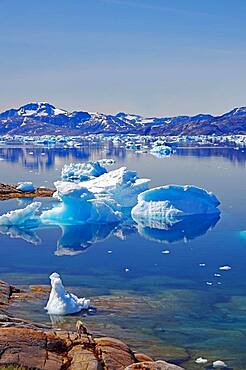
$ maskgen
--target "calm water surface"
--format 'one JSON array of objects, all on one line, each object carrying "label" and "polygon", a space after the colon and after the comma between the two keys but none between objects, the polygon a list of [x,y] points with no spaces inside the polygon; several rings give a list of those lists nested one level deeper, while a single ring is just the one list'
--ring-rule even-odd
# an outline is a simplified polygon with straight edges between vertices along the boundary
[{"label": "calm water surface", "polygon": [[[62,275],[64,284],[78,294],[92,297],[92,302],[98,309],[95,315],[85,317],[86,324],[97,333],[118,336],[137,348],[157,357],[174,360],[188,369],[198,368],[193,359],[202,356],[211,360],[222,359],[234,369],[246,369],[246,354],[245,350],[246,322],[246,223],[245,211],[246,207],[246,152],[230,148],[180,148],[172,157],[159,159],[147,154],[141,154],[108,144],[98,145],[86,145],[79,148],[38,147],[32,146],[22,147],[0,146],[0,182],[15,183],[22,180],[31,180],[36,185],[52,186],[53,181],[59,178],[61,169],[65,163],[107,158],[114,158],[116,162],[112,169],[123,165],[138,172],[139,176],[150,178],[152,187],[167,184],[193,184],[214,192],[221,201],[221,219],[193,219],[166,231],[139,229],[133,224],[100,226],[92,225],[63,227],[49,227],[38,230],[21,232],[16,229],[0,228],[0,278],[15,284],[27,285],[34,284],[49,284],[48,275],[56,270]],[[11,313],[66,328],[73,327],[77,317],[51,318],[43,311],[46,297],[42,300],[12,304]],[[0,202],[0,215],[9,210],[25,206],[27,201],[11,201]],[[229,271],[220,271],[219,266],[228,265],[233,268]],[[43,199],[43,208],[49,207],[52,201]]]}]

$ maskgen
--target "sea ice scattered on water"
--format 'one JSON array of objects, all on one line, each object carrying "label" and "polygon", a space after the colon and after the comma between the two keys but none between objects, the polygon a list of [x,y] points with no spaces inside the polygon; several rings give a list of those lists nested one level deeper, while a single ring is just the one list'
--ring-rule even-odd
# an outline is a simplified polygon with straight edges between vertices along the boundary
[{"label": "sea ice scattered on water", "polygon": [[45,308],[50,315],[66,315],[79,312],[83,309],[88,309],[90,305],[90,300],[85,298],[79,298],[75,295],[71,293],[66,292],[59,274],[57,273],[53,273],[50,275],[51,285],[51,290],[48,302]]},{"label": "sea ice scattered on water", "polygon": [[231,270],[231,266],[227,265],[219,267],[219,270],[226,271]]}]

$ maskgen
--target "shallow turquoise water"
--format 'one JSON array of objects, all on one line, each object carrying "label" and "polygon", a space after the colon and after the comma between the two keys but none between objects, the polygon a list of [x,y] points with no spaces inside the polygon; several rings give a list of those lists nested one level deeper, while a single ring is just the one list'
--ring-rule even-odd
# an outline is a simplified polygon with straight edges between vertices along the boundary
[{"label": "shallow turquoise water", "polygon": [[[115,299],[120,295],[130,300],[127,307],[121,308],[118,303],[114,308],[107,304],[99,309],[96,315],[85,319],[97,330],[116,335],[132,342],[134,346],[157,353],[159,357],[164,351],[164,346],[183,347],[195,358],[201,356],[211,359],[222,359],[235,369],[244,369],[246,361],[244,340],[246,332],[246,239],[245,235],[246,225],[245,211],[246,201],[246,153],[232,148],[180,148],[173,157],[160,159],[104,144],[71,149],[31,147],[27,148],[4,147],[0,148],[0,181],[12,183],[22,180],[31,180],[37,185],[50,185],[58,178],[63,164],[107,157],[116,159],[115,168],[123,165],[138,172],[139,176],[151,178],[151,186],[166,184],[191,184],[203,187],[215,193],[221,202],[221,219],[193,219],[180,226],[164,232],[149,229],[139,230],[132,224],[103,226],[87,225],[83,227],[72,226],[64,228],[54,227],[20,234],[19,230],[0,229],[0,278],[16,284],[49,284],[48,275],[55,270],[62,275],[65,285],[73,287],[78,294],[96,296],[110,296]],[[23,305],[22,315],[46,322],[50,319],[43,311],[43,301]],[[0,203],[0,212],[24,206],[20,201],[11,200]],[[219,271],[221,265],[231,265],[231,271]],[[43,200],[43,207],[48,207],[51,200]],[[186,369],[193,369],[193,362],[187,362]],[[138,345],[133,341],[134,335],[138,337]],[[74,319],[66,318],[67,326]],[[167,249],[170,253],[163,253]],[[140,301],[135,302],[137,296]]]}]

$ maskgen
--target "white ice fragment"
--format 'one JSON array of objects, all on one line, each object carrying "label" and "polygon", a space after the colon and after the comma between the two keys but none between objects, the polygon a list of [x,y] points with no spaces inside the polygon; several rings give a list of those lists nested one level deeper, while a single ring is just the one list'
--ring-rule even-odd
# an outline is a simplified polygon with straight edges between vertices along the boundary
[{"label": "white ice fragment", "polygon": [[75,295],[71,293],[66,292],[59,274],[57,273],[53,273],[50,275],[51,285],[52,289],[51,290],[48,302],[45,308],[50,315],[65,315],[74,313],[79,312],[83,309],[88,309],[90,305],[90,300],[85,298],[79,298]]},{"label": "white ice fragment", "polygon": [[221,274],[215,273],[214,276],[217,277],[221,277]]},{"label": "white ice fragment", "polygon": [[194,361],[198,364],[205,364],[209,361],[207,359],[200,357],[198,358]]},{"label": "white ice fragment", "polygon": [[220,360],[216,360],[218,361],[214,361],[213,364],[213,368],[217,368],[217,369],[229,367],[225,364],[226,363]]},{"label": "white ice fragment", "polygon": [[207,265],[204,263],[200,263],[199,266],[201,267],[205,267]]},{"label": "white ice fragment", "polygon": [[211,282],[206,282],[207,285],[210,286],[214,283]]},{"label": "white ice fragment", "polygon": [[163,249],[162,254],[169,254],[171,252],[168,250],[164,250]]},{"label": "white ice fragment", "polygon": [[35,190],[34,186],[32,182],[19,182],[17,188],[17,190],[19,190],[23,192],[35,192]]},{"label": "white ice fragment", "polygon": [[156,157],[160,158],[165,157],[167,157],[173,154],[173,149],[170,147],[165,145],[162,145],[158,146],[154,146],[150,151],[150,153]]},{"label": "white ice fragment", "polygon": [[5,214],[0,216],[0,225],[3,226],[9,226],[28,227],[30,228],[36,226],[39,222],[39,217],[37,213],[42,203],[38,202],[34,202],[21,209],[19,209],[11,211]]},{"label": "white ice fragment", "polygon": [[227,265],[225,265],[220,267],[219,266],[219,270],[226,271],[231,270],[231,266]]},{"label": "white ice fragment", "polygon": [[125,268],[125,272],[129,272],[131,270],[129,268]]}]

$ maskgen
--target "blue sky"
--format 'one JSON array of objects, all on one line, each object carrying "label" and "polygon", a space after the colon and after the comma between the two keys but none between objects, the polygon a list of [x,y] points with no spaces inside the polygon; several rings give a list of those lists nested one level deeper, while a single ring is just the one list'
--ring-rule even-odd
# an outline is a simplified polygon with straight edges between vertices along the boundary
[{"label": "blue sky", "polygon": [[201,112],[218,114],[237,106],[246,106],[246,0],[240,0],[20,0],[0,0],[0,110],[21,105],[30,101],[47,101],[68,110],[85,110],[112,113],[123,111],[151,116],[158,116],[182,114],[194,114]]}]

